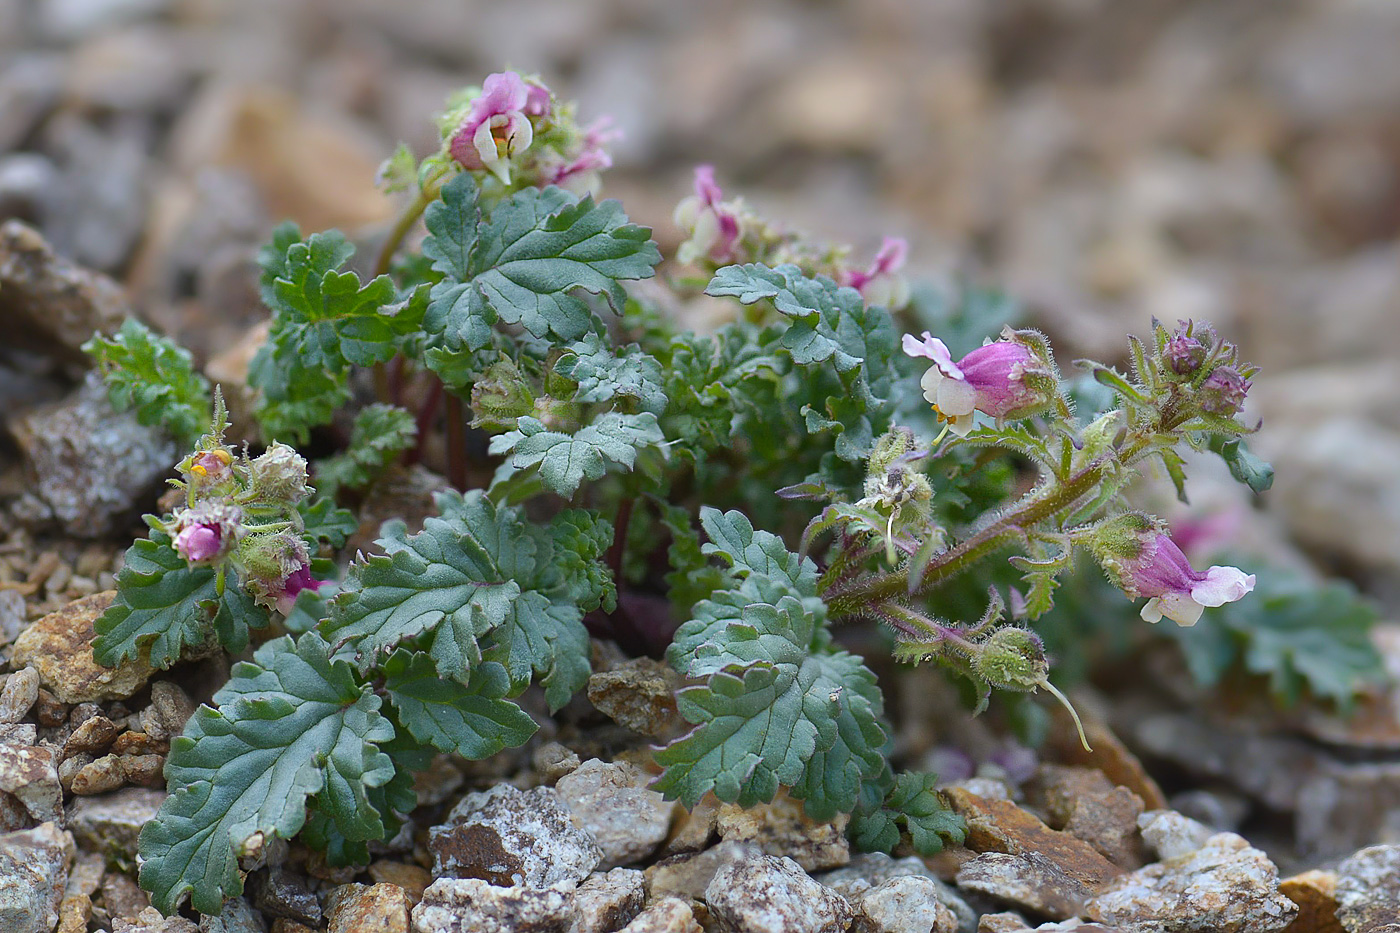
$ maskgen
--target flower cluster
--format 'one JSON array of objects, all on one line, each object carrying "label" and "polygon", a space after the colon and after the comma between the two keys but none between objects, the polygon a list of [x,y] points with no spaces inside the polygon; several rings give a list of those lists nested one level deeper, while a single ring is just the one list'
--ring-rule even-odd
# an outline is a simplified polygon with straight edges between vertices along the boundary
[{"label": "flower cluster", "polygon": [[600,173],[613,165],[609,147],[622,136],[606,116],[584,127],[577,122],[575,105],[558,101],[539,77],[505,70],[488,76],[479,88],[469,88],[449,102],[449,109],[439,120],[444,148],[423,163],[428,176],[438,180],[453,169],[473,172],[481,183],[493,182],[501,194],[530,187],[559,186],[577,194],[595,193],[600,184]]},{"label": "flower cluster", "polygon": [[186,504],[169,515],[159,526],[171,539],[171,546],[189,565],[215,567],[222,575],[232,569],[258,604],[287,613],[301,590],[320,586],[311,574],[311,557],[302,535],[303,523],[297,507],[309,492],[306,461],[289,446],[274,442],[258,457],[237,454],[225,444],[218,429],[202,438],[196,450],[178,465],[182,480],[172,482],[186,491]]},{"label": "flower cluster", "polygon": [[674,212],[673,221],[686,236],[676,254],[679,262],[712,270],[728,264],[761,263],[771,266],[793,264],[809,275],[825,275],[859,292],[867,305],[896,310],[909,304],[910,287],[902,271],[907,258],[908,244],[903,238],[886,237],[870,266],[862,269],[851,266],[848,259],[849,248],[814,244],[799,234],[769,222],[750,209],[741,198],[725,200],[711,164],[695,167],[693,194],[680,201]]}]

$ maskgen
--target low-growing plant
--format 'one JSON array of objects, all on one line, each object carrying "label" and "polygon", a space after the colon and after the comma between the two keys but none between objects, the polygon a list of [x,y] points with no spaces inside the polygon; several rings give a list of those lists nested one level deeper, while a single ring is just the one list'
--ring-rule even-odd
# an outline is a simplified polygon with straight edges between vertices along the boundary
[{"label": "low-growing plant", "polygon": [[[1037,631],[1078,552],[1092,557],[1147,618],[1193,625],[1204,610],[1245,597],[1256,578],[1230,566],[1194,570],[1155,517],[1134,508],[1124,490],[1143,465],[1157,461],[1183,486],[1182,446],[1215,450],[1256,490],[1268,486],[1268,468],[1249,455],[1237,417],[1254,371],[1206,325],[1188,323],[1130,340],[1131,375],[1079,361],[1110,404],[1080,418],[1046,337],[1026,328],[984,332],[1009,306],[990,292],[911,292],[901,273],[904,244],[888,240],[867,269],[726,199],[705,166],[675,216],[687,238],[659,281],[660,248],[616,203],[593,198],[612,134],[603,123],[586,127],[535,78],[504,71],[455,98],[441,121],[442,149],[420,162],[402,148],[384,167],[385,185],[411,201],[362,280],[345,236],[280,227],[259,258],[272,329],[248,374],[263,451],[255,456],[228,443],[225,413],[184,352],[136,324],[92,344],[117,401],[190,440],[193,424],[212,424],[178,468],[183,501],[129,550],[114,605],[97,624],[96,657],[107,665],[138,654],[162,669],[215,642],[236,655],[265,638],[172,744],[165,773],[172,793],[140,838],[140,881],[165,913],[185,897],[208,914],[243,887],[239,859],[297,833],[335,865],[359,862],[415,808],[412,777],[436,750],[478,759],[526,742],[538,724],[514,701],[536,681],[556,712],[590,679],[590,628],[663,651],[686,682],[675,701],[690,731],[656,751],[657,789],[691,807],[707,794],[748,807],[787,792],[816,820],[850,813],[849,834],[863,848],[889,850],[903,838],[924,854],[963,834],[926,773],[895,773],[883,698],[873,673],[835,637],[838,626],[868,620],[886,626],[899,661],[937,664],[974,686],[982,707],[993,691],[1056,693]],[[343,571],[329,560],[358,523],[324,493],[350,504],[398,463],[418,461],[441,436],[450,489],[415,534],[395,520]],[[624,606],[619,590],[666,595],[680,624]],[[690,304],[725,301],[722,323],[705,333],[685,328]],[[349,428],[345,449],[311,466],[285,441],[321,446]],[[405,248],[420,218],[427,233],[417,249]]]}]

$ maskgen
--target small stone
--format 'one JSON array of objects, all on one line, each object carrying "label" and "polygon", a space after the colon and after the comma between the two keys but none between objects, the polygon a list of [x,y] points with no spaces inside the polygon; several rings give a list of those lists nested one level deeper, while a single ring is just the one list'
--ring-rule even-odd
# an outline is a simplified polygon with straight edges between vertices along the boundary
[{"label": "small stone", "polygon": [[99,715],[86,720],[73,731],[64,745],[64,758],[80,753],[100,753],[109,748],[120,733],[120,728],[105,716]]},{"label": "small stone", "polygon": [[328,933],[409,933],[411,906],[403,889],[393,884],[382,883],[371,885],[345,885],[333,890],[327,899]]},{"label": "small stone", "polygon": [[853,903],[857,915],[853,930],[857,933],[900,933],[916,929],[922,933],[955,933],[959,927],[958,919],[949,908],[940,902],[936,884],[931,880],[915,874],[892,879],[865,891]]},{"label": "small stone", "polygon": [[26,667],[11,674],[6,678],[4,687],[0,691],[0,724],[17,723],[27,715],[37,700],[40,681],[38,672],[31,667]]},{"label": "small stone", "polygon": [[1347,933],[1337,916],[1339,906],[1336,897],[1336,892],[1338,877],[1336,872],[1312,870],[1283,880],[1279,884],[1279,892],[1299,906],[1299,911],[1292,923],[1286,928],[1285,933]]},{"label": "small stone", "polygon": [[423,899],[411,914],[415,933],[566,933],[573,921],[574,911],[571,898],[576,885],[572,880],[564,880],[548,886],[525,886],[498,887],[480,879],[443,878],[436,881],[424,892]]},{"label": "small stone", "polygon": [[56,925],[70,867],[73,861],[75,848],[72,838],[53,822],[46,822],[36,828],[0,835],[0,929],[17,933],[46,933]]},{"label": "small stone", "polygon": [[1167,803],[1165,795],[1140,762],[1101,718],[1088,709],[1084,710],[1083,725],[1092,751],[1085,751],[1078,740],[1074,724],[1066,711],[1057,707],[1052,713],[1053,724],[1049,734],[1051,748],[1046,750],[1045,754],[1053,754],[1055,760],[1101,770],[1114,785],[1125,787],[1140,797],[1147,809],[1166,809]]},{"label": "small stone", "polygon": [[688,902],[674,897],[664,897],[656,900],[618,932],[621,933],[702,933],[703,929],[696,920]]},{"label": "small stone", "polygon": [[700,851],[710,846],[716,839],[716,828],[719,810],[722,804],[711,795],[707,794],[688,812],[682,807],[673,825],[671,834],[662,851],[664,855],[670,855]]},{"label": "small stone", "polygon": [[106,276],[85,269],[59,256],[36,230],[13,219],[0,225],[0,320],[6,321],[8,339],[30,344],[73,362],[87,363],[80,347],[96,332],[113,333],[133,312],[120,285]]},{"label": "small stone", "polygon": [[662,737],[672,731],[679,718],[675,702],[675,693],[682,685],[680,676],[667,664],[648,658],[629,659],[616,669],[596,673],[590,676],[587,687],[588,700],[601,712],[619,724],[640,734],[652,737]]},{"label": "small stone", "polygon": [[933,891],[938,900],[954,914],[960,933],[974,933],[977,925],[977,914],[958,894],[954,889],[939,878],[916,856],[895,859],[883,853],[865,853],[854,856],[846,866],[817,876],[817,880],[854,902],[867,890],[898,878],[915,876],[924,878],[933,883]]},{"label": "small stone", "polygon": [[434,858],[434,876],[441,878],[480,878],[502,886],[519,885],[541,888],[562,880],[583,881],[602,860],[602,852],[589,833],[575,826],[555,790],[541,787],[524,792],[504,783],[486,791],[467,795],[450,812],[447,823],[430,829],[429,846]]},{"label": "small stone", "polygon": [[163,771],[165,763],[165,756],[148,753],[147,755],[119,756],[117,759],[123,779],[127,783],[145,787],[155,787],[163,785],[164,781]]},{"label": "small stone", "polygon": [[1382,845],[1361,849],[1338,865],[1335,897],[1338,905],[1336,917],[1350,933],[1391,933],[1394,925],[1400,925],[1400,846]]},{"label": "small stone", "polygon": [[590,833],[602,852],[600,869],[604,870],[639,861],[654,852],[668,834],[675,804],[647,787],[650,778],[645,771],[627,762],[607,763],[597,759],[591,759],[558,780],[555,789],[561,802],[568,808],[577,824]]},{"label": "small stone", "polygon": [[101,853],[93,852],[80,852],[77,857],[71,870],[65,889],[65,896],[84,894],[90,897],[97,892],[104,878],[107,863]]},{"label": "small stone", "polygon": [[153,668],[139,657],[125,660],[114,669],[98,665],[92,656],[93,624],[113,602],[116,591],[107,591],[77,600],[39,619],[20,636],[14,647],[13,663],[30,665],[38,671],[42,682],[59,701],[66,703],[122,699],[130,696],[142,687],[153,673]]},{"label": "small stone", "polygon": [[81,796],[93,796],[121,788],[126,782],[122,758],[110,754],[97,759],[81,768],[73,778],[69,789],[73,794]]},{"label": "small stone", "polygon": [[67,719],[69,714],[69,706],[61,701],[50,691],[41,687],[38,692],[34,710],[39,725],[51,728],[62,725]]},{"label": "small stone", "polygon": [[1099,770],[1046,765],[1041,770],[1048,810],[1059,829],[1088,843],[1114,864],[1130,870],[1143,864],[1137,820],[1143,809],[1142,799],[1126,788],[1115,786]]},{"label": "small stone", "polygon": [[985,853],[963,864],[957,874],[957,886],[962,889],[986,894],[1029,911],[1059,919],[1066,919],[1078,913],[1093,891],[1083,881],[1070,876],[1053,861],[1033,851],[1017,855],[998,853]]},{"label": "small stone", "polygon": [[92,916],[93,908],[91,898],[84,894],[67,895],[61,901],[59,907],[59,921],[56,933],[86,933],[89,920]]},{"label": "small stone", "polygon": [[270,933],[317,933],[316,929],[289,918],[280,917],[273,920],[270,927]]},{"label": "small stone", "polygon": [[410,907],[417,905],[421,899],[424,891],[433,881],[431,874],[421,866],[391,861],[378,861],[371,864],[367,870],[374,883],[385,883],[397,885],[404,890],[410,902]]},{"label": "small stone", "polygon": [[114,862],[131,865],[135,864],[138,837],[142,828],[156,817],[158,811],[167,794],[162,791],[137,788],[124,788],[106,796],[75,799],[68,808],[68,825],[83,848],[101,852]]},{"label": "small stone", "polygon": [[149,897],[134,880],[120,872],[109,872],[104,877],[101,886],[102,902],[111,918],[137,919],[150,905]]},{"label": "small stone", "polygon": [[199,927],[193,922],[178,915],[166,918],[155,907],[147,907],[133,919],[116,918],[112,919],[112,933],[198,933]]},{"label": "small stone", "polygon": [[1209,930],[1213,933],[1273,933],[1284,929],[1298,912],[1297,904],[1279,893],[1277,869],[1266,855],[1232,832],[1213,835],[1199,850],[1147,866],[1110,882],[1086,904],[1084,916],[1109,925],[1137,925],[1166,933],[1190,933]]},{"label": "small stone", "polygon": [[1031,929],[1024,917],[1014,912],[985,913],[979,920],[976,933],[1022,933]]},{"label": "small stone", "polygon": [[664,860],[648,867],[645,871],[648,892],[652,898],[663,896],[674,896],[689,900],[700,900],[720,867],[730,861],[754,853],[738,843],[725,842],[704,851],[679,855]]},{"label": "small stone", "polygon": [[111,753],[122,756],[132,757],[144,755],[166,755],[170,749],[168,741],[154,739],[142,732],[133,732],[129,731],[120,734],[110,748]]},{"label": "small stone", "polygon": [[1153,810],[1142,814],[1137,820],[1143,840],[1162,861],[1187,855],[1199,849],[1214,833],[1210,828],[1190,818],[1171,810]]},{"label": "small stone", "polygon": [[96,756],[86,753],[78,753],[64,759],[58,766],[57,772],[60,785],[64,791],[71,792],[72,782],[84,767],[96,760]]},{"label": "small stone", "polygon": [[782,795],[770,803],[745,808],[730,804],[720,805],[715,829],[723,840],[755,846],[766,854],[790,857],[808,871],[818,871],[843,866],[850,860],[849,842],[844,831],[850,817],[842,813],[831,821],[819,822],[807,817],[800,802]]},{"label": "small stone", "polygon": [[953,809],[965,818],[967,825],[966,847],[977,852],[998,852],[1011,855],[1038,854],[1052,862],[1069,877],[1091,888],[1122,873],[1122,869],[1110,862],[1085,842],[1067,834],[1051,829],[1034,816],[1009,801],[985,799],[956,786],[944,792]]},{"label": "small stone", "polygon": [[760,854],[746,854],[722,864],[706,889],[705,899],[713,916],[737,933],[755,933],[780,930],[786,933],[839,933],[846,930],[854,918],[854,911],[846,899],[813,879],[792,859]]},{"label": "small stone", "polygon": [[179,455],[173,440],[160,427],[140,425],[134,411],[115,412],[99,374],[93,371],[73,393],[59,401],[31,409],[8,423],[23,454],[28,482],[26,492],[42,504],[68,534],[81,538],[104,537],[127,525],[131,513],[161,481]]},{"label": "small stone", "polygon": [[266,933],[264,921],[244,896],[225,899],[220,913],[216,916],[201,914],[199,924],[201,933]]},{"label": "small stone", "polygon": [[0,743],[0,791],[13,795],[37,822],[62,821],[62,789],[55,763],[55,754],[51,748],[40,746],[20,746]]},{"label": "small stone", "polygon": [[540,746],[532,755],[531,762],[534,769],[539,775],[542,783],[551,785],[580,766],[580,758],[576,753],[557,742],[549,742]]},{"label": "small stone", "polygon": [[644,872],[623,868],[615,868],[605,873],[596,872],[575,890],[573,901],[577,915],[569,933],[611,933],[627,923],[641,911],[647,899]]},{"label": "small stone", "polygon": [[322,913],[320,903],[301,878],[279,869],[270,869],[255,876],[251,885],[254,905],[266,914],[277,917],[284,917],[314,927],[321,925]]},{"label": "small stone", "polygon": [[141,721],[144,733],[156,740],[167,740],[181,734],[195,707],[192,701],[182,688],[170,681],[156,681],[151,684],[151,703],[141,714]]}]

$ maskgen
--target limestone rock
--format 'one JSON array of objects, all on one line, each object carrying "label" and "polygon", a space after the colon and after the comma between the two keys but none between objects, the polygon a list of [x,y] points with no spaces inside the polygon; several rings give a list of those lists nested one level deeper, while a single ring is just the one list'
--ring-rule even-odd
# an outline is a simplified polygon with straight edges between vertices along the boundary
[{"label": "limestone rock", "polygon": [[846,866],[816,876],[817,880],[854,902],[866,891],[896,879],[907,877],[920,877],[932,883],[931,891],[938,901],[950,910],[956,919],[958,933],[975,933],[977,925],[977,914],[952,887],[942,881],[916,856],[895,859],[883,853],[864,853],[854,856]]},{"label": "limestone rock", "polygon": [[1336,893],[1338,877],[1336,872],[1313,870],[1282,880],[1279,885],[1280,892],[1298,905],[1299,909],[1297,916],[1287,929],[1286,933],[1347,933],[1337,916],[1338,908]]},{"label": "limestone rock", "polygon": [[644,873],[638,870],[615,868],[605,873],[596,872],[575,890],[573,901],[576,915],[569,933],[611,933],[635,918],[642,909],[647,899]]},{"label": "limestone rock", "polygon": [[13,663],[31,665],[37,670],[45,687],[64,704],[127,698],[141,688],[153,673],[153,668],[139,657],[125,661],[113,669],[97,664],[92,655],[93,623],[112,603],[116,591],[107,591],[79,599],[39,619],[21,634],[14,646]]},{"label": "limestone rock", "polygon": [[1178,858],[1189,854],[1201,848],[1214,834],[1210,828],[1195,820],[1171,810],[1154,810],[1140,815],[1138,822],[1143,840],[1163,860]]},{"label": "limestone rock", "polygon": [[503,783],[487,791],[469,794],[451,810],[446,824],[435,826],[430,831],[429,846],[434,858],[434,875],[440,878],[480,878],[499,885],[524,885],[540,888],[565,880],[579,882],[588,877],[604,856],[591,834],[575,826],[555,790],[541,787],[524,792]]},{"label": "limestone rock", "polygon": [[1348,933],[1388,933],[1394,925],[1400,925],[1400,846],[1382,845],[1362,849],[1338,865],[1335,897],[1338,905],[1336,916]]},{"label": "limestone rock", "polygon": [[939,900],[937,886],[932,880],[915,874],[895,878],[864,891],[853,903],[857,915],[853,929],[858,933],[899,933],[910,930],[918,930],[927,933],[954,933],[959,929],[958,918]]},{"label": "limestone rock", "polygon": [[1277,869],[1267,856],[1233,833],[1222,833],[1212,836],[1199,850],[1147,866],[1111,882],[1086,905],[1085,916],[1104,924],[1139,925],[1167,933],[1272,933],[1286,928],[1298,911],[1297,905],[1279,892]]},{"label": "limestone rock", "polygon": [[55,763],[55,754],[52,748],[30,745],[0,744],[0,791],[12,796],[35,822],[62,821],[62,789]]},{"label": "limestone rock", "polygon": [[843,814],[831,821],[819,822],[807,817],[800,802],[784,795],[769,803],[746,808],[730,804],[722,804],[717,813],[716,831],[723,840],[754,846],[769,855],[791,858],[809,872],[840,867],[850,861],[850,850],[845,828],[849,818]]},{"label": "limestone rock", "polygon": [[653,737],[665,736],[678,719],[674,695],[681,685],[681,677],[668,665],[649,658],[630,659],[612,670],[591,674],[587,687],[588,700],[600,711],[616,722],[640,734]]},{"label": "limestone rock", "polygon": [[72,838],[53,822],[47,822],[35,828],[0,835],[0,929],[10,933],[49,933],[58,921],[60,907],[75,848]]},{"label": "limestone rock", "polygon": [[696,920],[689,904],[680,898],[664,897],[655,901],[618,932],[621,933],[702,933],[702,927]]},{"label": "limestone rock", "polygon": [[1035,913],[1065,920],[1080,912],[1093,889],[1082,880],[1069,875],[1055,862],[1035,852],[1025,852],[1019,855],[1000,853],[984,853],[962,865],[957,876],[957,885],[963,890],[979,892]]},{"label": "limestone rock", "polygon": [[408,933],[410,922],[410,905],[404,890],[396,885],[383,883],[371,885],[347,884],[333,890],[327,898],[328,933]]},{"label": "limestone rock", "polygon": [[554,790],[572,814],[575,822],[590,834],[603,853],[599,867],[604,870],[636,862],[650,855],[666,838],[676,805],[648,787],[649,777],[643,770],[627,762],[606,763],[596,759],[591,759],[558,780]]},{"label": "limestone rock", "polygon": [[572,899],[575,883],[570,879],[546,886],[526,886],[499,887],[480,879],[442,878],[433,883],[424,893],[423,899],[412,912],[414,933],[567,933],[574,917]]},{"label": "limestone rock", "polygon": [[68,824],[75,837],[84,848],[102,852],[108,858],[118,862],[134,863],[138,836],[145,824],[153,820],[167,795],[164,791],[136,788],[125,788],[113,793],[96,797],[77,798],[68,806]]},{"label": "limestone rock", "polygon": [[0,724],[8,724],[17,723],[26,716],[37,700],[40,681],[38,673],[32,668],[27,667],[10,674],[5,680],[4,687],[0,691]]},{"label": "limestone rock", "polygon": [[780,930],[790,933],[843,933],[854,919],[853,909],[845,898],[811,878],[793,859],[760,854],[746,854],[722,864],[706,889],[705,899],[713,916],[736,933],[757,933],[761,931]]},{"label": "limestone rock", "polygon": [[114,919],[112,923],[112,933],[197,933],[199,927],[193,922],[180,916],[164,917],[155,907],[147,907],[134,919]]},{"label": "limestone rock", "polygon": [[1048,810],[1052,818],[1051,825],[1087,842],[1114,864],[1131,869],[1142,865],[1137,819],[1143,811],[1143,801],[1129,789],[1113,785],[1100,770],[1047,765],[1040,771]]}]

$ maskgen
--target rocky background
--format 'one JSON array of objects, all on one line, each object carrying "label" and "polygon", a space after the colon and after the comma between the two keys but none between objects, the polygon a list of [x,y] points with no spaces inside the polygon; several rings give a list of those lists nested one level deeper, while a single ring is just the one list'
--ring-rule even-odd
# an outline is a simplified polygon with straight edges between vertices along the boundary
[{"label": "rocky background", "polygon": [[[76,348],[93,330],[135,312],[182,339],[219,379],[232,377],[260,318],[252,253],[279,219],[374,239],[397,208],[372,186],[375,166],[402,139],[422,154],[438,144],[432,116],[450,90],[508,65],[537,72],[587,118],[610,112],[626,134],[604,188],[674,248],[670,215],[700,161],[765,213],[870,255],[886,233],[909,238],[913,277],[963,275],[1006,288],[1055,339],[1061,357],[1118,355],[1125,330],[1144,332],[1151,317],[1210,319],[1264,369],[1250,397],[1265,426],[1252,445],[1278,467],[1275,489],[1254,503],[1201,467],[1199,503],[1233,511],[1242,537],[1291,568],[1345,574],[1392,611],[1400,604],[1400,30],[1400,5],[1384,0],[817,0],[802,2],[579,0],[0,0],[0,223],[0,266],[0,646],[43,617],[6,655],[13,669],[1,696],[0,816],[1,884],[0,929],[51,929],[63,906],[64,931],[176,929],[146,916],[129,876],[134,833],[159,801],[161,756],[192,700],[175,681],[73,668],[94,614],[111,579],[131,510],[173,458],[167,441],[108,411]],[[1158,670],[1156,691],[1104,706],[1094,758],[1051,767],[1008,751],[979,724],[953,735],[927,701],[937,687],[912,681],[902,739],[911,758],[957,745],[979,771],[953,798],[976,827],[968,848],[935,865],[860,861],[779,806],[753,820],[730,812],[684,822],[647,797],[616,749],[579,738],[464,776],[452,763],[424,793],[423,837],[357,880],[295,861],[287,882],[265,870],[223,930],[353,928],[361,910],[403,926],[431,877],[446,877],[411,915],[419,929],[501,929],[536,910],[540,929],[616,930],[647,903],[648,929],[769,929],[753,905],[810,912],[780,929],[978,929],[976,913],[1014,906],[1024,918],[983,918],[981,930],[1014,930],[1080,915],[1103,923],[1079,929],[1372,930],[1399,919],[1382,911],[1400,889],[1400,849],[1355,849],[1400,840],[1400,698],[1378,695],[1357,721],[1310,714],[1285,719],[1195,693],[1176,670]],[[521,805],[540,817],[523,844],[565,846],[520,854],[524,884],[487,886],[426,840],[502,820]],[[635,737],[664,726],[605,698],[614,687],[665,695],[659,672],[606,670],[596,702]],[[508,777],[547,801],[460,795]],[[653,836],[609,842],[607,818]],[[1383,626],[1377,635],[1400,669],[1400,636]],[[1173,791],[1170,800],[1138,763],[1135,750]]]}]

